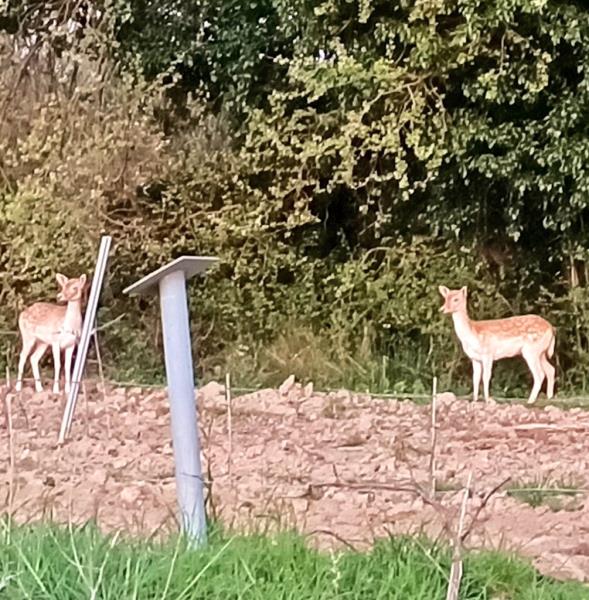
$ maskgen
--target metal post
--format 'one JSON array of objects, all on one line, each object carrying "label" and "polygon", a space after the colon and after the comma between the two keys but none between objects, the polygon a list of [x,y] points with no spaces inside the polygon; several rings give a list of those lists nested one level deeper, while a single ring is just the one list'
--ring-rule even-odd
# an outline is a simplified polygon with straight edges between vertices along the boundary
[{"label": "metal post", "polygon": [[95,322],[98,303],[108,259],[108,255],[112,239],[111,236],[102,236],[101,242],[86,310],[77,350],[76,358],[71,376],[71,385],[61,425],[58,443],[62,444],[70,430],[81,378],[84,370],[92,329]]},{"label": "metal post", "polygon": [[182,256],[144,277],[123,291],[129,294],[142,294],[152,292],[156,286],[160,294],[161,319],[163,327],[164,351],[170,410],[178,504],[181,512],[182,527],[192,547],[206,544],[206,519],[204,507],[204,486],[200,456],[201,452],[198,428],[189,318],[186,289],[186,279],[205,271],[219,260],[215,257]]},{"label": "metal post", "polygon": [[190,542],[198,546],[206,543],[206,526],[200,444],[195,403],[195,391],[185,274],[180,270],[168,274],[159,281],[160,302],[163,333],[166,372],[168,387],[178,503],[181,513],[183,528]]}]

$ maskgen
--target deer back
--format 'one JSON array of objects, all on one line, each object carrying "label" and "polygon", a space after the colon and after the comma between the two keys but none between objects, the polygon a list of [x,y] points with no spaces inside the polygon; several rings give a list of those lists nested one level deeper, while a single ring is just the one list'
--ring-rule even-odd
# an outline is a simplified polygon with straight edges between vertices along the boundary
[{"label": "deer back", "polygon": [[58,341],[59,335],[63,330],[66,316],[67,306],[43,302],[38,302],[28,307],[22,311],[19,317],[19,327],[23,336],[29,338],[33,338],[48,344],[52,344]]},{"label": "deer back", "polygon": [[545,352],[552,343],[554,336],[554,329],[550,323],[538,315],[522,315],[507,318],[481,321],[471,321],[471,327],[473,332],[479,340],[480,347],[483,352],[492,354],[497,358],[514,356],[526,349],[533,352]]}]

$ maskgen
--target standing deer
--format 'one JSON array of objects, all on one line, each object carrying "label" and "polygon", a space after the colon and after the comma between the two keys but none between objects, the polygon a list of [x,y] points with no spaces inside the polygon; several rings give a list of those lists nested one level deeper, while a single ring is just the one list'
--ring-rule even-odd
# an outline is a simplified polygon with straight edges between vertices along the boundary
[{"label": "standing deer", "polygon": [[61,289],[57,297],[58,301],[66,301],[66,305],[38,302],[25,309],[20,313],[18,321],[22,339],[22,349],[20,354],[16,387],[17,392],[22,389],[22,377],[27,358],[30,354],[30,362],[35,381],[35,388],[38,393],[43,390],[39,368],[39,361],[50,346],[52,350],[55,370],[53,392],[59,394],[59,386],[61,362],[61,351],[65,349],[65,393],[69,392],[71,381],[71,369],[73,352],[79,340],[82,326],[82,305],[86,275],[69,279],[58,272],[56,279]]},{"label": "standing deer", "polygon": [[467,310],[467,290],[466,286],[458,290],[451,290],[444,286],[439,286],[439,291],[445,301],[440,310],[452,316],[456,333],[467,356],[471,359],[473,368],[473,400],[477,402],[480,380],[482,375],[485,401],[489,399],[489,388],[494,360],[523,355],[533,376],[534,384],[527,403],[534,403],[538,396],[545,377],[547,380],[547,395],[550,400],[554,396],[555,367],[547,360],[553,356],[555,345],[555,330],[549,322],[536,315],[525,315],[493,320],[475,321],[469,318]]}]

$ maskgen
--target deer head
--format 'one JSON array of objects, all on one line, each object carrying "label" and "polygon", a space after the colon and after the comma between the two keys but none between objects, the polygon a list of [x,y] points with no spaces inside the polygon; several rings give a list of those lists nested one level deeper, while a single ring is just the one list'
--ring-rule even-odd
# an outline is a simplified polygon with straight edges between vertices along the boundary
[{"label": "deer head", "polygon": [[467,287],[465,286],[458,290],[451,290],[444,286],[439,286],[439,292],[445,300],[444,304],[440,309],[440,311],[448,314],[459,312],[466,312],[467,300]]},{"label": "deer head", "polygon": [[56,276],[56,280],[61,288],[57,296],[58,301],[65,302],[77,301],[82,300],[86,283],[86,275],[84,274],[77,278],[68,278],[59,272]]}]

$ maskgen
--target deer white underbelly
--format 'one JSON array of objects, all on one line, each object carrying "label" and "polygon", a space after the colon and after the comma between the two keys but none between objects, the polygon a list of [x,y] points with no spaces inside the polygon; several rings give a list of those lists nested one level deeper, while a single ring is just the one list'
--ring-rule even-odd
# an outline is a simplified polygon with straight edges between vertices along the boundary
[{"label": "deer white underbelly", "polygon": [[493,359],[495,360],[514,357],[522,354],[523,347],[524,345],[521,339],[516,338],[514,339],[509,339],[497,341],[493,346]]},{"label": "deer white underbelly", "polygon": [[62,350],[76,345],[79,339],[79,334],[73,331],[62,331],[59,333],[58,340],[59,346]]}]

